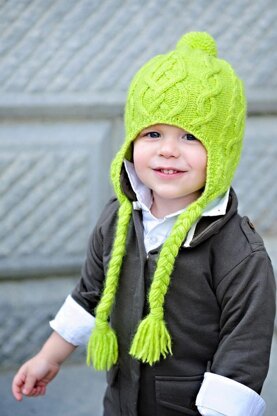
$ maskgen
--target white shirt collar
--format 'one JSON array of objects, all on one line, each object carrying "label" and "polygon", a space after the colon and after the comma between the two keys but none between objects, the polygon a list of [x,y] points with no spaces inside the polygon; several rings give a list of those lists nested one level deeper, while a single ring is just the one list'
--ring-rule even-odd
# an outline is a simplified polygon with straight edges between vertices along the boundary
[{"label": "white shirt collar", "polygon": [[131,185],[134,192],[135,192],[137,199],[133,205],[134,205],[134,209],[144,209],[150,211],[150,209],[152,205],[153,199],[152,194],[149,188],[144,185],[138,177],[135,170],[134,166],[135,165],[127,160],[124,160],[124,165]]}]

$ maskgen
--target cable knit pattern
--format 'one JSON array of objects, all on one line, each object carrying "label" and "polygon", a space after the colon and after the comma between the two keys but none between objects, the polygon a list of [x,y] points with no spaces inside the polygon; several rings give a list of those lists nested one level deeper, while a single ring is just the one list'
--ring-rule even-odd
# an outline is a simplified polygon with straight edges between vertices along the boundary
[{"label": "cable knit pattern", "polygon": [[164,302],[170,281],[170,278],[179,249],[192,225],[201,215],[206,206],[229,188],[240,157],[246,116],[246,102],[242,83],[228,62],[217,58],[217,48],[215,40],[206,32],[192,32],[183,36],[177,44],[176,49],[164,55],[158,55],[145,64],[134,77],[130,86],[125,111],[125,119],[126,139],[114,160],[111,169],[111,179],[120,205],[116,235],[104,291],[96,312],[96,327],[90,339],[88,350],[88,362],[92,361],[96,368],[108,369],[117,359],[117,347],[116,336],[108,324],[109,315],[116,293],[122,261],[125,251],[126,238],[131,211],[131,205],[121,187],[120,179],[124,158],[131,159],[132,143],[143,129],[158,123],[177,126],[191,133],[200,140],[206,149],[208,162],[205,188],[199,199],[191,204],[184,213],[180,214],[168,238],[163,245],[160,253],[149,294],[149,313],[138,327],[131,346],[130,353],[134,357],[152,365],[162,357],[172,353],[171,337],[165,323]]}]

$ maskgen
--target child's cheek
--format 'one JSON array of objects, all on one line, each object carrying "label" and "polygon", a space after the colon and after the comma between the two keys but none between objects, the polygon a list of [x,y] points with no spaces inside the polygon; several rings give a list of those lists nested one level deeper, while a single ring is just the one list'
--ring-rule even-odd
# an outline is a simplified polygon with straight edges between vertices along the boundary
[{"label": "child's cheek", "polygon": [[140,166],[143,155],[143,152],[141,144],[139,141],[135,141],[133,145],[133,162],[136,170],[137,165],[138,166]]}]

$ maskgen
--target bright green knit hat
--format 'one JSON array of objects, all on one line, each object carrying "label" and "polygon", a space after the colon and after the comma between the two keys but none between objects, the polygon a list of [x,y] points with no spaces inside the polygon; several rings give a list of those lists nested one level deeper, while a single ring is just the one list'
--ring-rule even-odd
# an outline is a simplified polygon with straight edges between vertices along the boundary
[{"label": "bright green knit hat", "polygon": [[217,49],[215,41],[207,32],[191,32],[182,37],[173,51],[167,54],[154,57],[139,70],[130,85],[125,112],[126,139],[112,164],[111,177],[119,203],[118,219],[112,254],[106,278],[104,291],[96,311],[96,325],[92,333],[88,346],[87,363],[93,363],[96,369],[108,369],[117,362],[118,352],[116,335],[108,322],[116,294],[122,261],[125,253],[127,232],[133,206],[122,189],[120,178],[124,160],[131,157],[131,144],[142,130],[154,124],[167,124],[179,127],[191,133],[201,141],[207,152],[208,163],[205,189],[200,197],[187,207],[186,211],[179,215],[171,232],[161,250],[148,296],[149,312],[137,328],[130,350],[132,356],[151,365],[172,352],[170,336],[164,318],[164,299],[170,282],[170,278],[178,252],[192,224],[199,219],[204,209],[212,200],[226,192],[230,185],[240,158],[246,117],[246,102],[242,83],[228,62],[217,58]]}]

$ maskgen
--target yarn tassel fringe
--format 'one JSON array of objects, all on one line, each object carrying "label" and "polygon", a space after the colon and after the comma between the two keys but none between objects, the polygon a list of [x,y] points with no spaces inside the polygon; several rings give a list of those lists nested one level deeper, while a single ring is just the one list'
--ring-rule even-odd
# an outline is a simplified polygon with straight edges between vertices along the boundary
[{"label": "yarn tassel fringe", "polygon": [[149,314],[140,324],[138,328],[132,343],[130,351],[130,354],[135,358],[151,365],[160,360],[162,354],[164,359],[168,353],[172,355],[171,340],[170,336],[163,319],[157,319],[154,315]]},{"label": "yarn tassel fringe", "polygon": [[116,335],[113,329],[112,329],[107,322],[104,327],[95,327],[92,332],[87,347],[87,366],[93,365],[96,370],[108,370],[117,362],[118,356],[118,345]]}]

